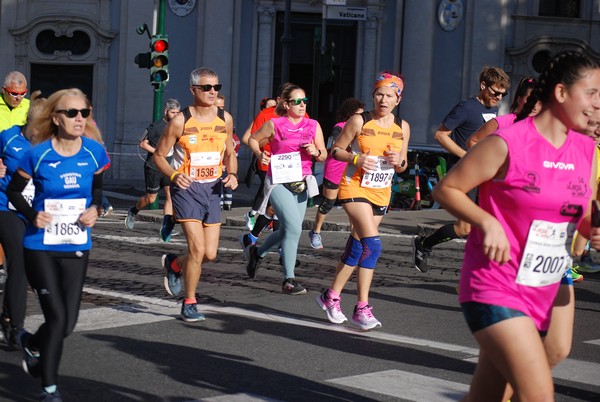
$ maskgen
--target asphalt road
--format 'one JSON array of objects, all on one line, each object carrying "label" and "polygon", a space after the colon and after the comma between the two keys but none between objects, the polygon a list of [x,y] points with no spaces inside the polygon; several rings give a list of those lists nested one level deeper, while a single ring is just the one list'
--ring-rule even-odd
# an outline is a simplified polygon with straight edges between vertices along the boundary
[{"label": "asphalt road", "polygon": [[[207,320],[189,325],[178,319],[181,300],[168,296],[162,286],[161,254],[168,252],[183,253],[186,245],[181,234],[167,244],[158,240],[159,223],[139,221],[131,232],[123,224],[126,202],[115,202],[116,210],[111,216],[100,220],[93,234],[94,243],[79,322],[74,334],[66,339],[59,387],[66,401],[457,401],[467,391],[478,349],[460,313],[456,292],[463,242],[450,242],[436,249],[429,274],[419,274],[410,264],[410,234],[383,234],[383,253],[375,273],[370,302],[383,328],[363,333],[347,325],[331,325],[315,302],[316,295],[329,285],[347,237],[347,232],[326,232],[323,236],[326,248],[317,252],[309,247],[305,231],[299,249],[300,266],[296,277],[309,291],[304,297],[280,294],[282,278],[277,253],[266,257],[254,280],[248,280],[238,238],[244,228],[237,226],[223,226],[218,261],[205,265],[199,287],[199,302]],[[591,275],[575,287],[577,302],[575,337],[571,357],[555,370],[556,401],[600,401],[600,314],[600,275]],[[36,401],[40,384],[20,370],[20,354],[0,346],[0,401]],[[30,294],[26,327],[32,330],[42,321],[34,296]],[[343,294],[342,308],[348,316],[356,300],[355,284],[352,280]]]}]

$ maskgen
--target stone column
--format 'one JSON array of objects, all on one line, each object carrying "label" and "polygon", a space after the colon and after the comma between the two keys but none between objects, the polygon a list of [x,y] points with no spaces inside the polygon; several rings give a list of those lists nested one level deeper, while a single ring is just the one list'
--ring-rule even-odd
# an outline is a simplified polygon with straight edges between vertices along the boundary
[{"label": "stone column", "polygon": [[255,95],[256,101],[272,94],[273,62],[273,38],[275,9],[272,7],[261,7],[257,8],[258,16],[258,31],[256,73],[256,91]]},{"label": "stone column", "polygon": [[367,19],[364,26],[364,39],[362,67],[362,83],[363,83],[360,95],[360,99],[368,100],[371,99],[371,85],[377,72],[376,67],[378,64],[377,56],[378,42],[378,32],[380,17],[378,13],[369,11]]}]

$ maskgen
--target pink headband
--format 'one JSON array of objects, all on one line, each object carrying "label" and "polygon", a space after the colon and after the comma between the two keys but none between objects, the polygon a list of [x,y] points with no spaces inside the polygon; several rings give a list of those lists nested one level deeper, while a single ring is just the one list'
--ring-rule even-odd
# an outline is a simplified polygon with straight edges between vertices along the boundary
[{"label": "pink headband", "polygon": [[401,78],[390,73],[384,72],[379,75],[376,79],[374,86],[374,90],[381,87],[389,87],[395,90],[398,97],[400,97],[404,87],[404,84]]}]

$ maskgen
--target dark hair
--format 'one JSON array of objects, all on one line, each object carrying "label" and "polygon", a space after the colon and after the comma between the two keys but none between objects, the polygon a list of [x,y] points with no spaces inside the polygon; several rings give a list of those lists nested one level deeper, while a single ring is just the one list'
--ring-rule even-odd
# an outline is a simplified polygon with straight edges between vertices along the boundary
[{"label": "dark hair", "polygon": [[353,116],[358,109],[364,109],[365,106],[366,105],[359,100],[355,98],[347,98],[342,101],[336,113],[336,122],[346,122],[349,118]]},{"label": "dark hair", "polygon": [[493,84],[497,84],[502,87],[506,89],[510,88],[510,80],[508,76],[504,71],[504,70],[498,67],[484,66],[480,74],[479,81],[484,82],[487,86],[491,87]]},{"label": "dark hair", "polygon": [[291,93],[295,90],[300,90],[304,91],[302,88],[294,84],[286,83],[284,88],[280,96],[281,100],[277,105],[275,111],[278,116],[284,116],[287,112],[283,105],[284,103],[289,101]]},{"label": "dark hair", "polygon": [[586,71],[600,68],[600,63],[594,58],[588,54],[581,51],[574,51],[564,51],[557,54],[549,60],[539,77],[537,83],[517,117],[516,121],[522,120],[530,114],[538,100],[545,105],[551,101],[555,86],[561,83],[568,87],[572,85],[579,80]]},{"label": "dark hair", "polygon": [[535,78],[529,76],[525,76],[520,80],[516,90],[515,95],[510,107],[510,113],[516,113],[518,108],[519,99],[525,96],[528,90],[534,88],[537,82]]},{"label": "dark hair", "polygon": [[274,98],[266,97],[260,101],[260,110],[261,110],[265,109],[268,101],[271,100],[275,101],[275,99]]}]

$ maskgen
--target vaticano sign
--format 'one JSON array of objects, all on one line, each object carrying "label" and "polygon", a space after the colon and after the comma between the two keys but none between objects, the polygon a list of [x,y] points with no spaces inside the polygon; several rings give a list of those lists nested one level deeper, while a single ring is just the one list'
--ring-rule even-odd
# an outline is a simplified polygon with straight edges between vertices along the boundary
[{"label": "vaticano sign", "polygon": [[367,9],[358,7],[334,6],[326,6],[326,19],[351,20],[366,20],[367,14]]}]

